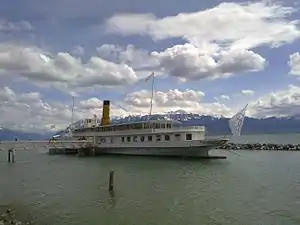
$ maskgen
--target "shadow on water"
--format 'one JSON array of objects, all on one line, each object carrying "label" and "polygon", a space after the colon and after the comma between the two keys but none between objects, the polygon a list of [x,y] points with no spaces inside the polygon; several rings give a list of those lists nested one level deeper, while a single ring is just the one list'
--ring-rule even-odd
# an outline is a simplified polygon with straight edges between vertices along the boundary
[{"label": "shadow on water", "polygon": [[208,168],[212,166],[222,167],[230,164],[230,160],[221,158],[209,158],[191,157],[183,158],[185,157],[155,156],[150,156],[128,155],[104,155],[92,157],[80,157],[69,155],[63,155],[63,157],[61,158],[68,159],[64,157],[76,159],[83,163],[91,162],[93,164],[98,162],[102,168],[123,169],[127,171],[133,169],[139,169],[136,171],[147,170],[156,171],[160,171],[176,167],[176,171],[181,168],[185,171],[186,167],[192,169],[190,168],[198,169],[202,167]]},{"label": "shadow on water", "polygon": [[[84,159],[91,158],[100,158],[115,159],[130,158],[128,159],[143,160],[147,161],[150,159],[161,160],[166,161],[201,161],[203,162],[207,161],[208,162],[216,160],[216,161],[221,160],[226,160],[227,157],[225,156],[219,156],[199,157],[192,157],[172,156],[152,156],[130,155],[122,155],[120,154],[116,155],[107,154],[103,155],[99,155],[94,157],[88,156],[85,157],[83,156],[79,158],[86,158]],[[71,155],[63,155],[61,156],[68,157],[77,157],[79,156]]]}]

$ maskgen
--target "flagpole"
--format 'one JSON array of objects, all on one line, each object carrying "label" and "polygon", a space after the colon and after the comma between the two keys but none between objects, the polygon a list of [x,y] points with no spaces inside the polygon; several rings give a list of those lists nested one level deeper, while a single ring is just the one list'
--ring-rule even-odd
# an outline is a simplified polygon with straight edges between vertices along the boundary
[{"label": "flagpole", "polygon": [[74,109],[75,103],[74,96],[72,96],[72,112],[71,125],[71,131],[73,131],[73,127],[74,117]]},{"label": "flagpole", "polygon": [[154,86],[154,74],[153,72],[152,79],[152,91],[151,96],[150,111],[150,117],[152,113],[153,102],[153,98]]}]

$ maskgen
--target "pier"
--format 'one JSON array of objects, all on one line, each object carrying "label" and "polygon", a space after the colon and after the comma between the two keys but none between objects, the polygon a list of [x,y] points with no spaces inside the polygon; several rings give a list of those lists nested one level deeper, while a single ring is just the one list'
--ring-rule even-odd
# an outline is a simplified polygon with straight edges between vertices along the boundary
[{"label": "pier", "polygon": [[80,140],[82,141],[52,141],[47,144],[48,151],[50,155],[57,154],[74,154],[83,155],[82,152],[91,152],[93,148],[92,143],[92,142],[84,140]]},{"label": "pier", "polygon": [[78,148],[85,147],[92,144],[91,143],[90,141],[82,140],[76,140],[68,141],[62,140],[60,141],[0,141],[0,149],[2,150],[13,149],[11,148],[18,149],[35,149],[48,148],[46,149],[52,148],[56,149],[71,148]]},{"label": "pier", "polygon": [[1,141],[0,144],[0,151],[7,151],[8,155],[8,162],[15,162],[15,152],[21,150],[39,150],[46,149],[50,155],[53,154],[72,154],[87,155],[91,153],[89,152],[93,152],[92,142],[85,140],[74,140],[72,141]]}]

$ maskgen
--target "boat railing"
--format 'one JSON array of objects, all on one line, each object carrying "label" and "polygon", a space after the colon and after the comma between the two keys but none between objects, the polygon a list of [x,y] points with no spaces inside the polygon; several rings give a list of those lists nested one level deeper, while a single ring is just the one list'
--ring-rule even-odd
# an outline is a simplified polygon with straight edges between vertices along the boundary
[{"label": "boat railing", "polygon": [[[88,133],[92,134],[97,133],[102,133],[106,135],[113,135],[117,133],[133,134],[150,133],[155,133],[174,132],[187,132],[196,131],[205,132],[205,127],[203,126],[178,126],[180,127],[166,128],[156,128],[138,129],[119,130],[111,131],[100,132],[90,131],[83,131],[85,132],[84,133],[88,135]],[[82,134],[84,132],[77,132],[77,133]]]}]

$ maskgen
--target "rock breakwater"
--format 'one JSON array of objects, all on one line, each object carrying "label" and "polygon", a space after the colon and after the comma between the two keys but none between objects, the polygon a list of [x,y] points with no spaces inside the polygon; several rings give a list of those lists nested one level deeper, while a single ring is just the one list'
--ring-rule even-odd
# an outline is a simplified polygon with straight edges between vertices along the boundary
[{"label": "rock breakwater", "polygon": [[247,143],[243,144],[239,143],[228,143],[219,148],[219,149],[234,150],[256,150],[275,151],[300,151],[300,144],[280,144],[262,143]]},{"label": "rock breakwater", "polygon": [[15,210],[13,210],[9,208],[7,209],[6,209],[4,213],[0,214],[0,225],[26,225],[24,224],[28,225],[32,223],[26,222],[22,222],[16,219],[16,215],[14,211]]}]

